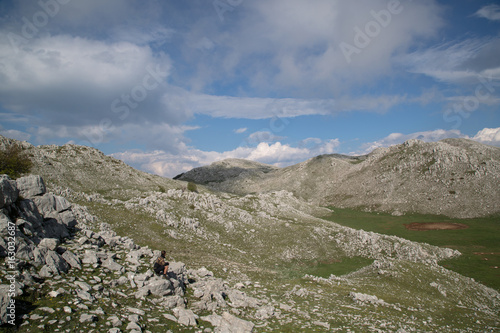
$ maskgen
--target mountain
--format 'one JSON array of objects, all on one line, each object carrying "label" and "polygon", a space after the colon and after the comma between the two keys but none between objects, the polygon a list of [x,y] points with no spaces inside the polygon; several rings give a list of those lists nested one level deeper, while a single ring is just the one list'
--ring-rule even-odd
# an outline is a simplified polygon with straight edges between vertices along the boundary
[{"label": "mountain", "polygon": [[96,192],[102,194],[129,196],[148,190],[156,190],[181,187],[180,183],[170,179],[150,174],[137,170],[114,158],[105,155],[98,150],[90,147],[68,144],[62,146],[50,145],[35,146],[25,142],[21,142],[0,136],[0,149],[11,144],[20,144],[33,163],[32,173],[42,176],[48,184],[81,192]]},{"label": "mountain", "polygon": [[277,170],[279,168],[257,162],[241,159],[226,159],[224,160],[215,162],[208,166],[196,168],[185,173],[175,176],[174,179],[190,181],[200,184],[221,183],[229,180],[242,179],[256,177]]},{"label": "mountain", "polygon": [[[217,162],[209,166],[197,168],[182,175],[178,179],[201,183],[215,190],[239,194],[258,193],[279,190],[285,190],[292,193],[297,197],[317,205],[340,207],[359,208],[369,211],[382,211],[396,214],[411,213],[433,214],[459,218],[467,218],[490,215],[500,212],[500,148],[486,145],[466,139],[448,139],[438,142],[427,143],[416,139],[387,148],[379,148],[367,156],[353,157],[338,155],[322,155],[289,167],[278,169],[251,168],[248,172],[241,172],[241,161],[235,164],[234,160]],[[240,171],[236,178],[232,173],[233,168]],[[213,180],[213,171],[217,170],[217,180]]]},{"label": "mountain", "polygon": [[[447,332],[496,331],[500,326],[498,319],[500,294],[496,290],[440,265],[463,257],[457,249],[410,241],[406,239],[342,226],[325,218],[332,216],[333,211],[305,201],[287,190],[261,191],[245,195],[211,190],[211,186],[198,185],[196,191],[189,191],[185,181],[162,178],[138,171],[92,148],[73,145],[57,146],[34,146],[0,137],[0,148],[8,144],[21,144],[35,165],[32,172],[43,177],[29,175],[15,181],[0,176],[0,310],[6,309],[12,276],[16,279],[15,288],[20,291],[17,323],[19,332],[44,330],[57,331],[81,331],[220,332],[279,332],[382,331],[386,332],[431,331]],[[241,169],[231,174],[234,181],[264,178],[284,170],[252,163],[231,160],[225,167],[236,165]],[[316,164],[317,174],[332,162],[359,167],[371,159],[380,159],[376,153],[364,158],[325,156],[307,161],[290,169],[309,169]],[[152,263],[159,250],[165,250],[173,272],[168,280],[162,280],[151,273]],[[15,226],[17,273],[7,270],[8,257],[3,259],[9,246],[9,226]]]}]

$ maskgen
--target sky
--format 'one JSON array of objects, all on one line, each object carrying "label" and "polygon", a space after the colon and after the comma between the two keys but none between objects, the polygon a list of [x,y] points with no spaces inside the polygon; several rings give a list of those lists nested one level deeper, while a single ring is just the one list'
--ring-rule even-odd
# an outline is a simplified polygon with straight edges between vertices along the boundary
[{"label": "sky", "polygon": [[500,147],[500,2],[476,0],[195,0],[0,0],[0,134],[37,145],[70,143],[94,147],[141,170],[168,177],[226,158],[242,158],[282,167],[301,162],[317,155],[334,153],[360,155],[411,139],[436,141],[447,138],[465,138]]}]

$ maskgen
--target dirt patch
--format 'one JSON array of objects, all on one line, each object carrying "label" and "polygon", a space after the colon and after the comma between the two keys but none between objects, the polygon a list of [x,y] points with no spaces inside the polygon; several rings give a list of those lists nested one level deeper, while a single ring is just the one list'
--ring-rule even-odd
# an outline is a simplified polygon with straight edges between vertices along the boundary
[{"label": "dirt patch", "polygon": [[409,224],[405,224],[406,229],[411,230],[417,231],[436,230],[452,230],[465,229],[469,228],[469,226],[464,224],[459,223],[443,222],[427,222],[425,223],[416,222]]}]

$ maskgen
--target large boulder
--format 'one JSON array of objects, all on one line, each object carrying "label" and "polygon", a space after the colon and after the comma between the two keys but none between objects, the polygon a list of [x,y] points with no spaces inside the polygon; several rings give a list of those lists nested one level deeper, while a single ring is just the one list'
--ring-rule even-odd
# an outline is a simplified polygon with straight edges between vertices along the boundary
[{"label": "large boulder", "polygon": [[51,250],[48,250],[45,259],[46,264],[50,270],[51,271],[55,273],[60,273],[64,272],[65,273],[69,270],[69,266],[67,262],[65,261],[63,257],[56,252]]},{"label": "large boulder", "polygon": [[19,216],[24,219],[32,223],[33,227],[36,229],[40,227],[41,227],[41,223],[43,222],[43,218],[34,202],[30,199],[24,199],[26,200],[22,200],[17,204]]},{"label": "large boulder", "polygon": [[255,325],[251,322],[236,317],[228,312],[224,312],[222,315],[219,326],[217,326],[214,332],[221,333],[252,333]]},{"label": "large boulder", "polygon": [[69,232],[66,226],[55,219],[49,219],[44,221],[43,220],[42,226],[38,231],[38,236],[41,238],[57,238],[61,239],[66,238],[70,236]]},{"label": "large boulder", "polygon": [[16,181],[11,180],[7,175],[0,175],[0,209],[13,203],[17,200],[19,193],[18,189],[16,185]]},{"label": "large boulder", "polygon": [[63,197],[57,196],[51,193],[46,193],[42,195],[34,198],[33,199],[41,213],[46,217],[55,217],[57,213],[60,213],[67,210],[71,208],[71,204]]},{"label": "large boulder", "polygon": [[185,326],[197,326],[197,320],[196,322],[197,317],[193,312],[193,311],[189,309],[179,308],[175,308],[173,311],[177,318],[178,323]]},{"label": "large boulder", "polygon": [[72,252],[68,250],[66,250],[62,255],[63,259],[73,268],[81,269],[82,267],[82,263],[79,257]]},{"label": "large boulder", "polygon": [[43,180],[41,176],[37,175],[29,175],[31,176],[22,177],[16,180],[18,191],[19,189],[19,195],[25,198],[32,198],[36,196],[42,195],[46,193],[46,188]]}]

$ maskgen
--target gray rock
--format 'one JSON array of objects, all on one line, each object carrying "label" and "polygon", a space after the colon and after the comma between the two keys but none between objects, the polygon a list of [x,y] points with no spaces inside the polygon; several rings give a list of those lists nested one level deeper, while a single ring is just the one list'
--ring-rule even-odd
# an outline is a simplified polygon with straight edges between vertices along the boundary
[{"label": "gray rock", "polygon": [[178,295],[172,295],[174,296],[170,296],[163,299],[165,300],[160,304],[164,307],[169,309],[173,309],[179,307],[185,307],[186,303],[184,298]]},{"label": "gray rock", "polygon": [[55,273],[59,273],[63,272],[65,273],[69,270],[69,266],[68,264],[61,255],[54,251],[49,250],[46,255],[45,258],[46,265],[50,268],[49,269]]},{"label": "gray rock", "polygon": [[43,221],[43,218],[34,202],[30,199],[27,199],[20,201],[17,205],[20,217],[21,217],[28,221],[32,223],[33,227],[36,229],[40,228]]},{"label": "gray rock", "polygon": [[215,314],[211,314],[211,315],[201,317],[199,318],[203,320],[208,322],[212,325],[216,327],[221,326],[222,320],[222,316]]},{"label": "gray rock", "polygon": [[108,320],[114,328],[115,327],[119,327],[123,325],[123,323],[119,318],[119,317],[115,315],[110,317],[109,316]]},{"label": "gray rock", "polygon": [[45,260],[45,256],[46,256],[49,249],[45,247],[38,247],[33,250],[33,259],[32,264],[37,267],[41,266],[46,264]]},{"label": "gray rock", "polygon": [[48,249],[52,251],[55,251],[60,244],[60,243],[59,239],[55,238],[45,238],[41,240],[38,246],[39,247],[47,248]]},{"label": "gray rock", "polygon": [[260,301],[258,299],[251,297],[247,296],[244,292],[237,290],[230,289],[227,294],[231,302],[231,304],[230,305],[236,308],[248,308],[246,307],[256,308],[260,305]]},{"label": "gray rock", "polygon": [[[15,303],[11,303],[11,297],[9,297],[9,293],[11,292],[10,287],[10,285],[0,285],[0,325],[7,323],[12,320],[16,318],[10,314],[9,307],[12,308],[12,304],[16,304]],[[15,314],[15,310],[14,308],[14,312]]]},{"label": "gray rock", "polygon": [[98,320],[98,317],[96,315],[92,314],[82,314],[79,319],[80,323],[94,322]]},{"label": "gray rock", "polygon": [[131,314],[133,315],[129,315],[128,318],[129,322],[133,322],[138,323],[141,319],[139,315],[137,314]]},{"label": "gray rock", "polygon": [[135,322],[131,322],[127,325],[126,329],[129,331],[135,331],[142,332],[142,328]]},{"label": "gray rock", "polygon": [[41,196],[34,197],[33,200],[41,213],[47,217],[51,217],[55,218],[56,215],[71,208],[71,204],[63,197],[57,196],[51,193],[46,193]]},{"label": "gray rock", "polygon": [[0,209],[13,203],[18,199],[19,192],[15,181],[11,180],[7,175],[0,175]]},{"label": "gray rock", "polygon": [[163,314],[164,317],[168,320],[175,322],[177,322],[177,318],[174,316],[170,314]]},{"label": "gray rock", "polygon": [[150,280],[148,284],[144,287],[142,288],[148,288],[151,293],[152,294],[158,296],[164,296],[169,295],[173,293],[173,287],[170,281],[163,278],[158,278],[156,279]]},{"label": "gray rock", "polygon": [[260,320],[266,320],[274,316],[275,314],[275,309],[273,306],[269,305],[265,306],[264,306],[258,309],[255,314],[255,317]]},{"label": "gray rock", "polygon": [[77,290],[76,292],[78,297],[83,300],[85,300],[93,302],[95,300],[94,296],[92,296],[89,292],[82,290]]},{"label": "gray rock", "polygon": [[96,251],[90,250],[86,250],[84,254],[84,256],[82,260],[82,263],[87,264],[98,264],[100,260],[99,259],[97,255]]},{"label": "gray rock", "polygon": [[65,225],[66,227],[71,228],[75,227],[78,223],[75,217],[73,212],[71,210],[67,210],[58,214],[58,215],[56,218],[59,222]]},{"label": "gray rock", "polygon": [[69,232],[66,226],[60,223],[55,219],[49,219],[43,221],[41,229],[37,235],[41,238],[57,238],[62,239],[66,238],[70,236]]},{"label": "gray rock", "polygon": [[220,324],[213,332],[220,333],[252,333],[255,326],[252,322],[241,319],[234,316],[227,312],[224,312],[222,315]]},{"label": "gray rock", "polygon": [[0,257],[7,257],[8,254],[7,251],[8,246],[4,239],[1,236],[0,238]]},{"label": "gray rock", "polygon": [[81,281],[75,281],[74,283],[82,290],[88,292],[93,289],[86,283]]},{"label": "gray rock", "polygon": [[177,318],[178,323],[185,326],[197,326],[197,322],[196,321],[197,317],[193,312],[192,310],[181,308],[175,308],[173,311],[175,315]]},{"label": "gray rock", "polygon": [[138,287],[142,287],[144,286],[146,281],[148,281],[152,276],[153,278],[154,274],[151,270],[149,270],[145,272],[146,273],[136,275],[133,280],[135,280],[134,281]]},{"label": "gray rock", "polygon": [[39,276],[42,278],[51,278],[56,274],[48,265],[44,265],[39,272]]},{"label": "gray rock", "polygon": [[146,312],[143,310],[135,308],[128,307],[127,310],[127,311],[132,313],[135,314],[142,316],[144,316]]},{"label": "gray rock", "polygon": [[113,271],[125,272],[125,268],[121,265],[115,262],[113,259],[109,258],[108,259],[102,262],[102,266],[109,269]]},{"label": "gray rock", "polygon": [[[9,223],[13,223],[12,222],[8,216],[3,213],[4,212],[0,210],[0,237],[7,237],[9,233],[8,227],[9,227]],[[11,225],[13,226],[13,224],[10,224]]]},{"label": "gray rock", "polygon": [[126,257],[126,261],[127,261],[135,265],[140,265],[140,259],[143,255],[142,251],[138,250],[133,250],[129,252]]},{"label": "gray rock", "polygon": [[22,260],[26,261],[30,261],[34,259],[33,251],[34,251],[36,247],[32,241],[23,235],[25,237],[19,237],[22,235],[18,234],[16,236],[16,244],[17,248],[15,257]]},{"label": "gray rock", "polygon": [[82,268],[81,265],[82,263],[79,257],[72,252],[68,250],[66,250],[62,255],[62,256],[67,263],[73,268],[81,269]]},{"label": "gray rock", "polygon": [[31,175],[24,177],[22,177],[16,180],[18,191],[19,189],[19,195],[25,198],[30,198],[42,195],[46,193],[46,188],[43,180],[41,176],[37,175]]}]

